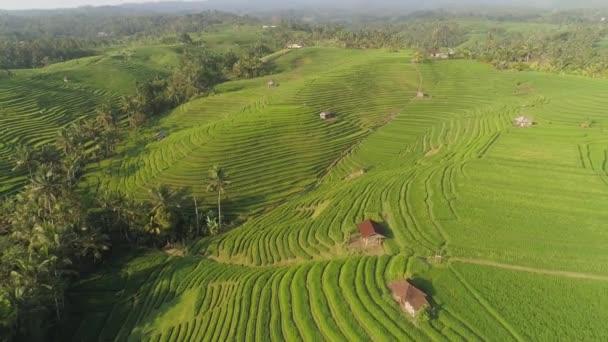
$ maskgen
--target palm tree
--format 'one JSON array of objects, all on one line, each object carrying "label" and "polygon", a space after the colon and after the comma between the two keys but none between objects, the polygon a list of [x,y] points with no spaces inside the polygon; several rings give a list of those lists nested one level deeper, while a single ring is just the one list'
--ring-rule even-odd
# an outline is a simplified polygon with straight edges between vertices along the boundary
[{"label": "palm tree", "polygon": [[12,170],[15,171],[21,169],[27,169],[31,178],[33,166],[35,162],[34,153],[31,148],[22,144],[16,145],[15,151],[11,158],[16,166]]},{"label": "palm tree", "polygon": [[218,198],[217,197],[218,213],[218,227],[221,231],[221,197],[225,192],[226,187],[230,184],[229,178],[222,168],[216,165],[209,171],[209,182],[207,187],[207,191],[212,192],[217,192]]},{"label": "palm tree", "polygon": [[150,216],[148,224],[143,228],[147,231],[155,235],[160,235],[167,232],[171,232],[177,223],[177,217],[174,208],[179,207],[179,203],[177,203],[178,192],[175,191],[164,185],[160,185],[149,191],[152,207],[150,211]]},{"label": "palm tree", "polygon": [[61,190],[61,183],[59,178],[53,169],[53,167],[46,164],[42,164],[32,178],[30,184],[24,193],[28,196],[33,203],[37,203],[41,209],[44,209],[49,216],[52,212],[52,208],[57,201]]},{"label": "palm tree", "polygon": [[79,172],[82,170],[83,163],[82,156],[75,154],[70,154],[65,156],[62,160],[62,167],[66,174],[66,179],[69,186],[75,185],[78,177]]},{"label": "palm tree", "polygon": [[59,129],[58,135],[56,141],[59,148],[63,150],[64,154],[67,155],[71,153],[71,152],[75,147],[75,145],[73,133],[71,129],[65,127],[60,130]]},{"label": "palm tree", "polygon": [[116,114],[114,109],[112,105],[108,103],[105,103],[96,109],[97,115],[97,119],[98,123],[106,129],[106,130],[110,128],[115,126],[116,122]]}]

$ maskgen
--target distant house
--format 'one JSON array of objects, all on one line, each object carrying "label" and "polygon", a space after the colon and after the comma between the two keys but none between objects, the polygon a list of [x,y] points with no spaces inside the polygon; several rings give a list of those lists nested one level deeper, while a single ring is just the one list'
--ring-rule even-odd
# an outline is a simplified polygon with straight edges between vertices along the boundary
[{"label": "distant house", "polygon": [[429,54],[430,59],[431,58],[438,59],[446,59],[450,58],[450,54],[449,56],[447,52],[433,52]]},{"label": "distant house", "polygon": [[287,45],[287,48],[290,49],[299,49],[303,48],[303,45],[296,43],[291,43]]},{"label": "distant house", "polygon": [[167,137],[167,132],[164,130],[160,130],[156,135],[155,139],[158,141],[162,140]]},{"label": "distant house", "polygon": [[336,115],[330,112],[322,112],[319,114],[320,118],[320,119],[325,120],[334,119]]},{"label": "distant house", "polygon": [[364,246],[373,245],[382,245],[383,240],[387,238],[380,233],[381,230],[376,222],[368,219],[368,220],[362,222],[358,224],[358,226],[361,236],[361,240]]},{"label": "distant house", "polygon": [[426,307],[430,307],[430,304],[425,293],[417,288],[412,284],[410,279],[404,279],[406,280],[397,281],[390,284],[387,286],[391,289],[394,300],[397,301],[404,311],[408,312],[410,315],[414,316]]},{"label": "distant house", "polygon": [[455,54],[454,50],[450,49],[446,51],[442,51],[433,49],[427,50],[429,58],[434,59],[448,59],[454,56]]},{"label": "distant house", "polygon": [[523,116],[522,116],[515,118],[513,121],[513,125],[517,127],[529,127],[533,125],[534,124],[533,120],[530,119]]}]

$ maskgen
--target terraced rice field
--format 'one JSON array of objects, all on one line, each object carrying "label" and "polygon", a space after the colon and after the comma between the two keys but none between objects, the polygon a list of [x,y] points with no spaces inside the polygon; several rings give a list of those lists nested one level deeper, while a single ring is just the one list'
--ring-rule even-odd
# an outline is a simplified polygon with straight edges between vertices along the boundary
[{"label": "terraced rice field", "polygon": [[[96,106],[105,102],[117,101],[120,96],[134,91],[135,82],[167,73],[175,54],[170,48],[141,47],[132,49],[133,56],[128,58],[117,57],[116,53],[80,59],[54,65],[38,70],[18,70],[15,77],[0,79],[0,194],[15,192],[23,183],[25,175],[11,171],[12,167],[9,156],[13,153],[15,144],[25,144],[36,146],[54,141],[59,129],[77,120],[94,116]],[[156,53],[156,58],[149,57],[151,53]]]},{"label": "terraced rice field", "polygon": [[17,77],[0,81],[0,193],[14,191],[22,184],[23,178],[11,171],[12,167],[10,160],[15,144],[29,144],[34,146],[54,141],[59,129],[78,119],[93,115],[95,106],[102,102],[112,98],[112,93],[75,83],[66,83],[59,76],[41,79],[33,77]]},{"label": "terraced rice field", "polygon": [[[119,187],[140,195],[156,182],[190,188],[203,197],[206,171],[214,163],[222,164],[233,177],[227,209],[231,215],[248,215],[249,221],[220,236],[199,241],[187,257],[169,257],[160,252],[109,267],[107,273],[83,281],[74,288],[70,299],[75,305],[72,338],[159,341],[220,340],[299,341],[363,341],[600,340],[607,339],[605,293],[608,288],[608,235],[604,228],[608,201],[607,137],[608,81],[533,73],[504,73],[478,63],[455,60],[412,66],[408,54],[379,51],[353,51],[313,48],[288,54],[277,60],[285,72],[273,77],[280,85],[276,90],[264,87],[268,78],[224,84],[214,96],[185,104],[158,124],[171,133],[166,140],[150,143],[133,158],[117,158],[109,163],[111,174],[92,173],[104,186]],[[437,316],[429,322],[414,323],[392,299],[386,283],[409,276],[432,297]],[[368,217],[383,223],[388,238],[382,250],[364,251],[349,247],[358,222]],[[525,129],[512,127],[511,120],[521,115],[532,117],[537,124]],[[415,99],[419,71],[429,98]],[[324,110],[336,112],[338,119],[329,123],[317,117]],[[443,253],[446,263],[431,263],[425,258]]]}]

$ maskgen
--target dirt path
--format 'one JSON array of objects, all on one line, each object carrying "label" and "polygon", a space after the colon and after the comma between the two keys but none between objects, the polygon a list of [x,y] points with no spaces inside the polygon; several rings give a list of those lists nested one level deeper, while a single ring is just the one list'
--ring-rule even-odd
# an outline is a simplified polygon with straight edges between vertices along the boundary
[{"label": "dirt path", "polygon": [[460,258],[456,257],[454,258],[450,258],[450,262],[470,264],[486,266],[497,268],[519,271],[541,274],[564,277],[578,279],[594,280],[603,281],[608,281],[608,276],[604,275],[564,271],[536,268],[500,263],[492,261],[478,259]]}]

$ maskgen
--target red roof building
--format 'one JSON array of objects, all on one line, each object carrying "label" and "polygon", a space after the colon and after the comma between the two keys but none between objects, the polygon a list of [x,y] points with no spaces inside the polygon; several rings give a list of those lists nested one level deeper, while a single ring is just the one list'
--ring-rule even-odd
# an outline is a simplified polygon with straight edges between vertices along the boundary
[{"label": "red roof building", "polygon": [[406,279],[404,280],[394,282],[388,285],[392,292],[394,298],[406,312],[410,313],[413,316],[423,308],[430,306],[430,304],[425,293],[417,288],[412,284],[410,279]]},{"label": "red roof building", "polygon": [[362,222],[357,225],[359,229],[361,234],[361,238],[364,244],[367,245],[371,243],[374,244],[380,244],[385,238],[380,232],[381,230],[376,222],[368,219],[368,220]]}]

